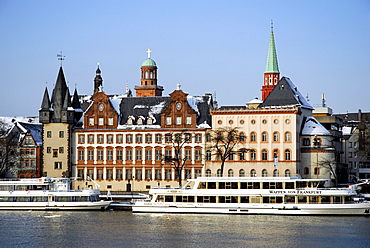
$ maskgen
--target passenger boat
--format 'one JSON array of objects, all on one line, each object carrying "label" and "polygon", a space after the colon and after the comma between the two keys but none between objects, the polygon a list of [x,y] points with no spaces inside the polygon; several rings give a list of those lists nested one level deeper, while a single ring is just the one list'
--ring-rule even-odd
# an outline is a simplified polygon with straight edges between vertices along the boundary
[{"label": "passenger boat", "polygon": [[0,210],[104,210],[108,208],[111,202],[112,201],[104,201],[99,199],[100,190],[96,189],[76,190],[71,190],[71,180],[67,178],[45,178],[0,181]]},{"label": "passenger boat", "polygon": [[361,201],[355,202],[353,197],[358,196],[356,190],[359,185],[353,185],[346,188],[334,188],[324,187],[329,183],[330,179],[303,179],[299,177],[204,177],[200,177],[195,179],[189,179],[186,185],[181,188],[152,188],[149,193],[151,200],[136,201],[131,210],[135,213],[196,213],[229,214],[261,214],[284,215],[369,215],[370,206],[370,202],[366,201]]}]

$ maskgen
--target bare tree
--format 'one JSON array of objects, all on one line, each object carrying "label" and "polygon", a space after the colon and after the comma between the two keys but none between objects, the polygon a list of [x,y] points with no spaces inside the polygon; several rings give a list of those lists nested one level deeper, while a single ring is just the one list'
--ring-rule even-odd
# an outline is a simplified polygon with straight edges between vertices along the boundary
[{"label": "bare tree", "polygon": [[221,161],[220,168],[222,177],[224,174],[225,161],[235,154],[238,153],[245,153],[249,151],[249,149],[244,147],[241,148],[237,151],[235,151],[241,141],[243,142],[246,137],[239,134],[238,128],[225,127],[217,129],[211,131],[210,137],[212,144],[210,148],[213,152],[213,155],[217,157]]},{"label": "bare tree", "polygon": [[13,129],[8,130],[4,131],[6,127],[4,123],[0,123],[0,128],[2,131],[3,136],[0,136],[0,178],[5,178],[8,172],[14,173],[16,169],[15,167],[15,163],[19,160],[19,156],[18,141],[19,133]]},{"label": "bare tree", "polygon": [[176,176],[178,180],[179,183],[179,187],[182,187],[182,172],[186,165],[187,161],[191,160],[190,159],[190,154],[186,154],[187,150],[184,150],[186,143],[190,142],[192,138],[192,134],[185,130],[180,133],[174,133],[168,134],[165,136],[166,142],[170,142],[174,151],[174,153],[170,155],[165,154],[164,158],[165,162],[171,163],[175,170]]}]

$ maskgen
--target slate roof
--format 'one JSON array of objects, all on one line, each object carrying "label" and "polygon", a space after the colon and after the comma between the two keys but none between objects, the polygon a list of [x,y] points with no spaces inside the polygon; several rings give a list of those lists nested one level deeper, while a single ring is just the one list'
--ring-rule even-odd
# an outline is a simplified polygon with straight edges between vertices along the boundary
[{"label": "slate roof", "polygon": [[307,116],[303,122],[303,125],[301,134],[304,135],[312,135],[310,136],[318,135],[322,136],[323,135],[331,135],[331,133],[319,122],[313,117],[311,116],[308,117]]},{"label": "slate roof", "polygon": [[264,101],[264,102],[259,105],[259,107],[266,107],[287,106],[298,106],[309,109],[314,109],[306,100],[291,81],[288,77],[282,77],[281,79],[268,96]]},{"label": "slate roof", "polygon": [[37,145],[40,146],[42,145],[42,125],[40,124],[35,124],[19,122],[17,123],[20,125],[29,132],[32,136]]}]

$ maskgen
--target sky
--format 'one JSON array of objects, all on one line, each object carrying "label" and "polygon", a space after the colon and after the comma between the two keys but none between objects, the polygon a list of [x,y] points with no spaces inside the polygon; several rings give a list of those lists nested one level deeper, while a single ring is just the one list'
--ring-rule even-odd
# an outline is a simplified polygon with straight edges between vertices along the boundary
[{"label": "sky", "polygon": [[164,87],[163,95],[169,95],[179,83],[183,91],[194,96],[212,92],[220,106],[237,106],[244,105],[256,97],[261,98],[261,90],[266,63],[272,19],[280,72],[281,76],[289,77],[312,106],[321,106],[324,93],[327,106],[333,109],[333,113],[370,112],[370,42],[370,0],[364,0],[290,0],[271,1],[263,0],[198,0],[114,1],[76,0],[72,1],[0,0],[0,116],[37,116],[46,86],[50,95],[61,64],[57,57],[61,52],[65,58],[63,68],[71,93],[77,88],[79,94],[92,94],[94,76],[99,62],[102,73],[105,94],[125,94],[126,84],[133,90],[136,85],[140,85],[140,66],[147,57],[147,48],[152,49],[151,58],[156,61],[158,68],[158,84]]}]

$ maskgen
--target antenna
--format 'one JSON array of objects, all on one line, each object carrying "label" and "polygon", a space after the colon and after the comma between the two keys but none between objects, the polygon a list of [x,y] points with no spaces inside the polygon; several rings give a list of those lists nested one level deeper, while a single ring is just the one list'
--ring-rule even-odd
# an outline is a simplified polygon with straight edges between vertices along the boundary
[{"label": "antenna", "polygon": [[60,59],[61,63],[61,67],[62,65],[62,60],[63,61],[65,57],[62,53],[62,50],[59,55],[58,53],[57,56],[59,61]]},{"label": "antenna", "polygon": [[322,107],[326,107],[326,105],[325,94],[322,94]]}]

